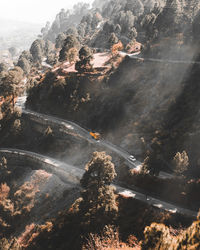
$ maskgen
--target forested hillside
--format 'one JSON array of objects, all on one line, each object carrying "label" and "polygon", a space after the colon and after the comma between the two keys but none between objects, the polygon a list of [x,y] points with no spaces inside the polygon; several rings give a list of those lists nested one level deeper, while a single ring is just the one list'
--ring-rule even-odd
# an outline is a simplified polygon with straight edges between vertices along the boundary
[{"label": "forested hillside", "polygon": [[[0,146],[17,149],[2,149],[3,156],[0,160],[0,210],[1,233],[0,248],[5,249],[138,249],[148,250],[159,249],[199,249],[199,214],[196,218],[200,204],[199,200],[200,182],[200,158],[199,154],[200,140],[199,114],[200,72],[200,3],[196,0],[187,1],[183,0],[95,0],[91,6],[83,2],[77,4],[70,10],[61,9],[52,23],[48,22],[30,48],[22,52],[12,68],[8,68],[6,64],[0,64]],[[18,154],[17,163],[25,156],[25,163],[17,167],[5,156]],[[37,159],[37,165],[32,164],[30,159]]]}]

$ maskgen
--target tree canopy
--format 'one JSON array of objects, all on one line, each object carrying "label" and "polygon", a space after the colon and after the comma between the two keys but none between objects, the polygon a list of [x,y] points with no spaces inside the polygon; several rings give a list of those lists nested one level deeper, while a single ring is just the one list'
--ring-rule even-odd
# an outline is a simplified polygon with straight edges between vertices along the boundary
[{"label": "tree canopy", "polygon": [[91,64],[91,61],[93,57],[93,54],[91,50],[88,46],[84,46],[80,49],[79,53],[79,57],[80,61],[77,62],[75,66],[76,70],[80,72],[80,73],[85,72],[89,71],[88,72],[92,71],[93,67]]},{"label": "tree canopy", "polygon": [[69,53],[70,49],[74,48],[79,49],[80,45],[79,41],[77,39],[74,35],[68,35],[64,42],[64,44],[60,52],[59,59],[59,61],[62,61],[69,60]]},{"label": "tree canopy", "polygon": [[86,166],[86,171],[81,180],[81,185],[83,189],[82,194],[83,201],[80,205],[81,212],[86,216],[86,220],[90,220],[90,222],[94,221],[101,224],[104,223],[108,224],[112,222],[117,213],[118,209],[115,199],[114,190],[110,185],[116,176],[115,168],[113,163],[111,162],[112,158],[104,152],[95,152],[90,162]]},{"label": "tree canopy", "polygon": [[31,46],[30,51],[31,54],[33,58],[33,61],[36,63],[37,62],[41,63],[42,61],[43,55],[44,57],[45,44],[44,40],[38,39],[34,41]]}]

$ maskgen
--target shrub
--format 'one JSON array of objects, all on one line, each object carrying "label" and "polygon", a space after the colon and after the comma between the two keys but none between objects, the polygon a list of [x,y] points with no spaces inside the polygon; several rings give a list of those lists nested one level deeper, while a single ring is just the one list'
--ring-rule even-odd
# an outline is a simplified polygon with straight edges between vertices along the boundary
[{"label": "shrub", "polygon": [[89,236],[87,240],[87,242],[83,247],[82,249],[84,250],[88,249],[93,250],[99,249],[103,250],[125,249],[137,249],[139,250],[140,248],[136,238],[135,237],[133,242],[133,238],[132,236],[132,241],[130,237],[131,244],[130,248],[129,245],[124,243],[120,241],[119,234],[118,230],[117,230],[112,226],[108,225],[110,226],[105,226],[105,227],[102,234],[98,235],[99,234],[89,234]]},{"label": "shrub", "polygon": [[186,171],[187,171],[189,164],[189,159],[187,154],[186,151],[181,152],[183,153],[178,152],[175,156],[173,160],[174,170],[177,175],[181,175]]}]

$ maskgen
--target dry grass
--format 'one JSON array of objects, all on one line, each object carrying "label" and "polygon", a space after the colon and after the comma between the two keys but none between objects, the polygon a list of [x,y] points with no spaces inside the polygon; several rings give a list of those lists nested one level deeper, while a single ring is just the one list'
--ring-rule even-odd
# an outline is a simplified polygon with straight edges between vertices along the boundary
[{"label": "dry grass", "polygon": [[25,230],[20,237],[19,236],[18,243],[23,247],[27,247],[29,245],[30,241],[31,241],[38,236],[39,233],[34,232],[36,231],[36,226],[33,222],[31,225],[26,226]]},{"label": "dry grass", "polygon": [[51,231],[53,226],[51,222],[46,222],[46,224],[40,226],[33,223],[27,226],[26,226],[25,230],[18,239],[18,242],[20,246],[25,248],[29,246],[40,234],[42,232],[47,231],[45,232],[49,232]]},{"label": "dry grass", "polygon": [[2,183],[0,186],[0,202],[1,202],[8,198],[10,190],[9,186],[5,183]]},{"label": "dry grass", "polygon": [[121,242],[119,236],[119,232],[112,226],[106,226],[104,229],[103,233],[101,235],[93,234],[91,233],[88,238],[87,241],[87,242],[83,247],[82,249],[85,250],[98,250],[96,249],[103,250],[112,250],[125,249],[129,249],[140,250],[141,248],[137,240],[134,236],[130,236],[128,242],[128,243]]},{"label": "dry grass", "polygon": [[51,174],[49,174],[46,172],[42,170],[39,170],[35,172],[35,174],[30,178],[32,179],[28,182],[26,182],[15,192],[14,196],[16,199],[16,213],[26,212],[30,212],[31,210],[35,205],[35,200],[36,194],[40,192],[40,188],[41,188],[43,184],[44,186],[46,182],[51,176]]}]

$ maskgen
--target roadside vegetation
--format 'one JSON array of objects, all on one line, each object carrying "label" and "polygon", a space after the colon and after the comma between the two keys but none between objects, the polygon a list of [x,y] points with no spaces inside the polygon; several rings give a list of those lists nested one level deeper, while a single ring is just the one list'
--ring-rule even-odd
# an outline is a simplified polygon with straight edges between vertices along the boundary
[{"label": "roadside vegetation", "polygon": [[[91,7],[85,3],[78,3],[70,10],[60,10],[52,24],[48,23],[42,28],[41,33],[28,50],[22,52],[12,68],[8,68],[6,64],[0,63],[0,146],[20,148],[49,155],[64,160],[69,160],[70,164],[85,167],[85,172],[78,186],[59,190],[64,184],[51,174],[32,166],[12,166],[4,156],[0,161],[0,248],[13,250],[26,249],[32,250],[49,248],[54,249],[131,249],[152,250],[200,249],[199,242],[200,238],[199,217],[193,222],[191,218],[166,212],[140,201],[116,193],[111,183],[119,183],[126,187],[134,186],[143,190],[146,195],[151,195],[160,199],[195,211],[199,210],[200,172],[199,141],[200,143],[199,107],[200,49],[199,45],[200,3],[196,0],[187,1],[169,0],[107,0],[101,1],[95,0]],[[88,130],[88,136],[94,139],[94,143],[72,129],[64,130],[54,124],[50,124],[45,119],[45,125],[30,119],[16,106],[17,98],[27,93],[26,108],[45,114],[54,115],[75,122]],[[98,142],[105,139],[129,152],[142,162],[140,170],[133,169],[114,153],[110,156],[101,150]],[[163,179],[159,177],[160,171],[165,171],[173,177]],[[69,194],[70,208],[65,207],[63,200],[67,199]],[[58,197],[45,190],[49,189],[63,195]],[[16,51],[11,46],[10,53],[15,57]],[[51,214],[46,215],[48,208]],[[41,220],[37,217],[40,212]]]},{"label": "roadside vegetation", "polygon": [[[13,238],[12,234],[19,226],[16,221],[24,220],[38,204],[38,195],[43,185],[47,182],[51,175],[40,170],[35,173],[28,182],[23,183],[16,191],[14,183],[17,179],[11,178],[9,184],[1,184],[0,195],[0,204],[2,211],[1,218],[7,219],[6,223],[12,223],[11,225],[4,223],[3,232],[1,229],[1,239],[0,243],[4,248],[17,249],[44,249],[48,241],[48,247],[60,249],[66,248],[71,249],[94,249],[119,247],[119,249],[141,249],[141,244],[148,244],[146,237],[144,243],[142,231],[145,229],[145,238],[149,229],[145,227],[152,222],[161,222],[166,223],[171,229],[165,229],[171,237],[184,232],[179,230],[177,226],[177,222],[181,223],[183,228],[187,226],[191,223],[191,219],[177,216],[149,206],[142,202],[129,198],[124,197],[116,194],[110,185],[116,175],[114,165],[111,161],[111,157],[102,152],[95,152],[86,166],[86,170],[80,182],[82,188],[81,197],[77,199],[69,209],[60,210],[58,214],[55,218],[51,218],[43,219],[43,224],[38,224],[32,223],[26,226],[23,231],[17,237]],[[13,169],[7,164],[5,159],[2,159],[1,172],[1,176],[6,176],[4,169],[8,170],[10,175],[14,177]],[[48,207],[48,196],[45,203]],[[3,216],[7,211],[7,217]],[[18,215],[18,220],[14,217]],[[159,235],[159,225],[157,230]],[[18,170],[15,167],[14,171]]]}]

